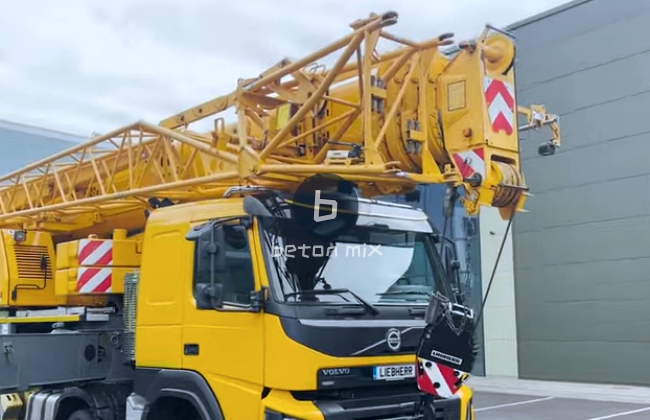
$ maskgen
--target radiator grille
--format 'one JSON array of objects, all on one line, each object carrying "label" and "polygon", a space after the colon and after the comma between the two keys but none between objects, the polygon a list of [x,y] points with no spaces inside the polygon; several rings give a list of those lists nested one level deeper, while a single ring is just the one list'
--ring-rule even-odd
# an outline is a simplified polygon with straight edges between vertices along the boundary
[{"label": "radiator grille", "polygon": [[135,361],[135,337],[137,302],[137,289],[139,277],[139,273],[136,272],[125,274],[124,281],[124,287],[123,302],[124,306],[123,313],[123,318],[125,330],[124,333],[124,343],[123,354],[125,362],[131,362]]},{"label": "radiator grille", "polygon": [[26,245],[18,244],[13,246],[18,269],[18,276],[23,279],[43,279],[44,274],[41,268],[41,258],[44,256],[47,263],[47,279],[52,279],[52,268],[47,247],[38,245]]}]

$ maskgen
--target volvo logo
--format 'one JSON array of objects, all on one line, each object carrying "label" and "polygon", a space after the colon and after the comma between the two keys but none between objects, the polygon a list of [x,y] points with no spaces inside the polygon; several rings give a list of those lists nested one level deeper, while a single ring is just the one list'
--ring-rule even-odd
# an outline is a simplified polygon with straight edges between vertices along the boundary
[{"label": "volvo logo", "polygon": [[351,373],[349,368],[333,368],[331,369],[322,369],[321,371],[324,375],[329,376],[343,375],[347,375]]},{"label": "volvo logo", "polygon": [[391,350],[396,352],[400,349],[401,345],[401,334],[399,330],[392,328],[393,329],[389,329],[386,335],[386,342],[388,346]]}]

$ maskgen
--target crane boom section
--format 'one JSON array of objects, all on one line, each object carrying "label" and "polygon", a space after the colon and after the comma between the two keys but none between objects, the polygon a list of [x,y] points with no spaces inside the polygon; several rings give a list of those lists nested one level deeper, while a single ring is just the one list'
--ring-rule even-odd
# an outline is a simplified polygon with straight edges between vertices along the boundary
[{"label": "crane boom section", "polygon": [[[196,201],[222,196],[229,187],[255,185],[293,191],[305,178],[318,173],[332,173],[357,183],[364,196],[406,193],[418,184],[441,183],[465,187],[464,205],[470,214],[475,214],[481,205],[499,207],[504,216],[523,208],[527,188],[519,166],[518,112],[528,117],[527,129],[549,125],[553,127],[552,149],[559,146],[557,119],[539,106],[528,109],[517,105],[514,80],[515,45],[508,34],[489,27],[475,41],[459,43],[455,53],[444,53],[440,47],[453,44],[449,33],[419,44],[391,34],[384,29],[397,21],[397,13],[389,12],[352,23],[351,34],[297,61],[285,59],[253,79],[240,80],[235,91],[164,120],[158,125],[136,122],[0,177],[0,227],[15,227],[81,234],[90,227],[108,232],[115,228],[134,229],[144,226],[143,210],[152,208],[162,198],[175,203]],[[214,129],[207,133],[191,129],[190,124],[215,115]],[[377,53],[380,40],[397,43],[400,47],[383,54]],[[227,123],[220,114],[232,108],[236,113],[236,122]],[[330,69],[313,64],[324,59],[335,61]]]}]

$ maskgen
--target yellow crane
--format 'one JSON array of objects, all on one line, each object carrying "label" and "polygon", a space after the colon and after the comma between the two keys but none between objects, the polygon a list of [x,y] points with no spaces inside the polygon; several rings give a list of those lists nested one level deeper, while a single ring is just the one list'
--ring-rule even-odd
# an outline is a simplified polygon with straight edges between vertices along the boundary
[{"label": "yellow crane", "polygon": [[[421,321],[422,302],[399,301],[384,308],[382,298],[370,303],[340,277],[344,290],[355,298],[340,301],[350,320],[316,304],[289,303],[281,287],[283,275],[272,272],[276,260],[267,254],[265,209],[251,214],[246,197],[258,197],[261,191],[295,192],[305,181],[318,174],[336,175],[357,187],[361,198],[407,193],[420,184],[443,184],[464,189],[463,203],[469,214],[477,214],[481,206],[498,207],[504,219],[523,209],[528,189],[520,170],[518,131],[550,126],[553,136],[539,151],[550,155],[560,144],[558,119],[538,104],[526,109],[517,103],[514,80],[515,46],[509,34],[488,26],[477,40],[459,43],[453,52],[442,49],[453,44],[451,33],[421,43],[405,39],[385,30],[397,22],[397,13],[389,12],[353,22],[351,34],[296,61],[284,59],[254,78],[239,80],[235,91],[186,110],[157,124],[133,123],[0,177],[0,256],[6,263],[0,270],[1,341],[12,358],[0,365],[0,392],[15,397],[1,409],[28,410],[16,418],[85,420],[94,413],[113,415],[104,399],[107,389],[132,418],[172,419],[181,410],[186,418],[267,419],[328,418],[334,410],[344,410],[352,416],[398,415],[413,401],[412,341],[400,327]],[[420,210],[359,199],[359,217],[374,220],[380,212],[386,232],[408,232],[416,237],[412,250],[427,249],[415,266],[439,267],[430,225]],[[246,264],[253,273],[249,290],[240,275],[234,287],[247,291],[242,302],[228,301],[223,271],[232,257],[233,267]],[[457,420],[471,420],[471,391],[463,386],[462,398],[438,402],[457,410]],[[377,378],[397,373],[404,376],[391,395]],[[190,129],[193,122],[214,117],[214,128],[206,133]],[[423,274],[424,287],[445,287],[446,279]],[[381,336],[397,332],[400,340],[396,349],[382,349],[388,341]],[[399,45],[388,53],[376,53],[380,40]],[[218,115],[230,109],[237,111],[235,123]],[[44,357],[60,362],[35,370]],[[316,62],[336,57],[329,70]],[[349,273],[355,263],[349,260],[338,269]],[[361,349],[373,340],[379,342],[368,354]],[[45,407],[55,413],[41,416],[32,411]],[[309,293],[292,283],[294,296]],[[519,127],[517,114],[523,114],[527,125]],[[235,238],[247,248],[230,248]],[[367,397],[354,404],[355,392]],[[372,327],[358,328],[367,317]]]}]

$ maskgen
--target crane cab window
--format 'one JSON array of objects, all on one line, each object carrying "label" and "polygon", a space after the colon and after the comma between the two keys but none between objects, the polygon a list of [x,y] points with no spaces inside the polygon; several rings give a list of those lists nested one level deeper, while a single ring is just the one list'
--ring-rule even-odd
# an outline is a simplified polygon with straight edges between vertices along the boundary
[{"label": "crane cab window", "polygon": [[224,305],[247,306],[251,304],[250,295],[255,289],[254,272],[246,227],[239,223],[223,225],[223,242],[217,243],[217,247],[224,255],[212,258],[211,251],[215,249],[213,245],[217,241],[213,230],[207,229],[199,236],[195,249],[195,266],[193,287],[196,292],[198,284],[210,284],[212,274],[214,270],[215,282],[223,284],[223,301]]}]

